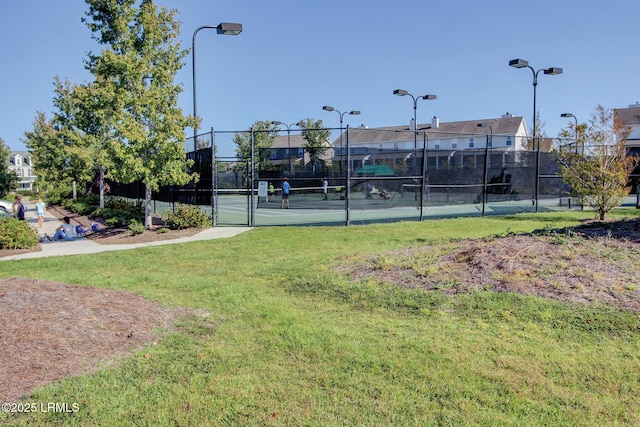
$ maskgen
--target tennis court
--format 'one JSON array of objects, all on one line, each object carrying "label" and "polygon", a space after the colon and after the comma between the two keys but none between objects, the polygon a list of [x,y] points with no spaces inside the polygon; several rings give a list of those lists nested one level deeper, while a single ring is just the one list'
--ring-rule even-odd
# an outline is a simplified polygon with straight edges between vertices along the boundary
[{"label": "tennis court", "polygon": [[[330,194],[328,199],[324,201],[320,191],[314,192],[308,188],[297,191],[292,190],[288,209],[281,209],[281,196],[277,193],[272,201],[258,195],[257,191],[251,196],[247,190],[219,191],[216,198],[217,225],[229,225],[271,226],[286,225],[331,225],[360,224],[403,221],[418,221],[439,218],[482,215],[482,203],[433,203],[424,198],[423,204],[404,194],[392,192],[389,199],[375,198],[368,199],[361,193],[352,193],[347,205],[347,200],[341,200],[338,194]],[[520,200],[488,201],[484,208],[484,215],[509,215],[526,212],[535,212],[535,206],[529,198]],[[538,212],[581,209],[576,203],[566,198],[539,199]],[[210,214],[211,206],[201,207]]]}]

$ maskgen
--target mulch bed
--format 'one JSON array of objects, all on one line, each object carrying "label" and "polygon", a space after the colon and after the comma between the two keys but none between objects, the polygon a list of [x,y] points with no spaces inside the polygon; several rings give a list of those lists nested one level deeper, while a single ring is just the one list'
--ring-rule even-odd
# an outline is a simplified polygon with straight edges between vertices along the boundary
[{"label": "mulch bed", "polygon": [[14,277],[0,280],[0,329],[2,333],[0,352],[0,402],[14,401],[35,388],[66,377],[94,371],[108,361],[141,348],[144,344],[155,345],[163,336],[157,330],[171,331],[177,317],[188,314],[186,310],[165,308],[132,293],[99,288],[95,288],[38,280]]},{"label": "mulch bed", "polygon": [[125,227],[113,227],[107,226],[102,218],[86,216],[71,212],[61,206],[48,206],[47,211],[59,219],[68,216],[73,224],[80,224],[90,229],[91,224],[96,223],[100,224],[100,231],[93,233],[91,232],[85,237],[102,245],[117,244],[126,244],[145,243],[175,239],[183,237],[189,237],[198,233],[203,230],[196,228],[192,228],[181,230],[172,230],[164,232],[157,232],[164,227],[165,223],[162,217],[154,214],[152,218],[152,228],[140,234],[134,235]]}]

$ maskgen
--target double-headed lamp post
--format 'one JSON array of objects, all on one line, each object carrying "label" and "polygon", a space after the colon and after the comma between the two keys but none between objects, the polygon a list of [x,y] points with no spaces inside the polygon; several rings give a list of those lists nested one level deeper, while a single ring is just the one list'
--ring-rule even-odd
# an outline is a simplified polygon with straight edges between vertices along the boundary
[{"label": "double-headed lamp post", "polygon": [[[217,34],[228,35],[237,35],[242,32],[243,28],[241,23],[227,23],[223,22],[216,26],[204,25],[197,28],[194,32],[192,38],[192,69],[193,91],[193,115],[195,119],[197,117],[196,84],[196,36],[201,29],[217,29]],[[194,157],[197,150],[197,132],[198,128],[196,124],[194,127]]]},{"label": "double-headed lamp post", "polygon": [[321,108],[325,111],[334,111],[338,113],[340,118],[340,172],[342,176],[343,153],[343,118],[345,114],[354,115],[360,115],[360,111],[356,110],[341,112],[335,109],[331,106],[324,106]]},{"label": "double-headed lamp post", "polygon": [[430,100],[435,100],[438,96],[431,94],[429,94],[416,97],[407,91],[402,89],[397,89],[393,91],[393,95],[402,96],[410,96],[413,101],[413,106],[414,144],[414,159],[413,161],[414,165],[413,172],[415,175],[415,169],[417,150],[417,102],[419,99]]},{"label": "double-headed lamp post", "polygon": [[278,126],[283,125],[287,127],[287,138],[288,146],[287,153],[288,159],[289,175],[291,175],[292,170],[291,155],[290,132],[291,126],[295,126],[302,127],[304,123],[301,121],[292,124],[288,124],[278,121],[271,121],[272,124]]},{"label": "double-headed lamp post", "polygon": [[483,180],[483,193],[482,216],[486,215],[485,214],[485,207],[487,200],[487,186],[488,176],[487,178],[488,170],[488,162],[489,154],[490,136],[492,143],[493,131],[492,126],[488,124],[484,123],[478,123],[477,126],[480,127],[489,127],[490,133],[486,135],[485,152],[484,165]]},{"label": "double-headed lamp post", "polygon": [[534,145],[536,148],[536,167],[535,190],[535,212],[538,213],[539,183],[540,153],[540,142],[537,137],[536,108],[536,92],[538,75],[540,71],[548,75],[555,75],[562,74],[563,69],[558,67],[552,67],[544,69],[540,69],[536,70],[528,64],[528,61],[521,59],[514,59],[509,61],[509,66],[516,68],[529,68],[533,74],[533,127],[533,137]]},{"label": "double-headed lamp post", "polygon": [[575,135],[575,153],[578,154],[578,123],[577,119],[575,115],[571,113],[562,113],[561,116],[563,118],[574,118],[575,122],[575,129],[574,127]]}]

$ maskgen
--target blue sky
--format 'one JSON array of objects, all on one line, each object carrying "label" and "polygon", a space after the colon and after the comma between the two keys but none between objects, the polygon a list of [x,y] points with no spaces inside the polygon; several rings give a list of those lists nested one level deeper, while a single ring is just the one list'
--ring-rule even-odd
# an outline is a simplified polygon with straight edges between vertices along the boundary
[{"label": "blue sky", "polygon": [[[325,126],[339,127],[338,113],[322,111],[322,105],[330,105],[341,111],[361,110],[361,116],[345,116],[345,125],[374,127],[406,124],[414,116],[411,98],[392,96],[393,89],[404,89],[415,95],[436,94],[437,100],[418,102],[418,123],[427,123],[435,115],[443,122],[495,118],[507,112],[524,116],[530,127],[533,113],[533,75],[529,69],[515,69],[508,66],[509,59],[524,58],[535,68],[562,67],[564,74],[551,77],[540,72],[536,103],[548,136],[556,136],[569,122],[559,115],[568,111],[585,123],[598,104],[617,109],[640,101],[640,56],[637,51],[639,4],[637,0],[584,1],[453,0],[438,2],[419,0],[303,0],[157,0],[156,4],[180,11],[182,48],[190,48],[193,33],[200,25],[216,25],[221,22],[242,22],[245,31],[236,37],[218,36],[215,30],[201,30],[196,37],[197,113],[204,119],[201,128],[229,131],[247,130],[256,120],[276,120],[292,124],[303,118],[322,119]],[[53,80],[56,75],[78,84],[92,80],[82,65],[88,51],[100,51],[81,19],[88,7],[82,0],[32,0],[3,3],[0,19],[0,49],[4,58],[0,67],[0,136],[13,150],[21,150],[24,132],[32,129],[37,110],[52,116]],[[176,79],[185,87],[179,102],[186,115],[193,112],[191,54]],[[235,147],[223,138],[217,139],[221,155],[230,155]]]}]

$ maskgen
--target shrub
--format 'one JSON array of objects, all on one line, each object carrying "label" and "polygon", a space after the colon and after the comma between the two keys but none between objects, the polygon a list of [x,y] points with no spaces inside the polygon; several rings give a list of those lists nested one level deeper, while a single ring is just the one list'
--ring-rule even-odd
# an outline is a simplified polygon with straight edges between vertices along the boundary
[{"label": "shrub", "polygon": [[105,207],[96,209],[92,212],[92,216],[105,219],[106,224],[110,226],[126,226],[134,220],[142,223],[144,216],[144,206],[142,202],[129,202],[121,199],[111,198],[105,202]]},{"label": "shrub", "polygon": [[94,206],[89,203],[85,201],[75,201],[67,199],[63,201],[63,206],[72,212],[82,215],[86,215],[90,213],[94,210]]},{"label": "shrub", "polygon": [[97,209],[93,211],[92,216],[96,217],[100,217],[104,219],[107,225],[116,227],[125,226],[135,219],[135,217],[132,213],[115,209],[107,208]]},{"label": "shrub", "polygon": [[210,222],[210,218],[201,210],[197,206],[177,204],[173,211],[166,214],[166,226],[173,230],[177,230],[191,228],[205,228],[209,226]]},{"label": "shrub", "polygon": [[140,219],[144,218],[144,204],[142,201],[134,202],[129,202],[125,200],[121,199],[113,198],[109,198],[105,203],[105,208],[127,212],[131,213],[135,217]]},{"label": "shrub", "polygon": [[129,223],[128,225],[128,229],[131,235],[136,235],[144,233],[145,229],[144,224],[140,223],[136,219],[132,219]]},{"label": "shrub", "polygon": [[34,247],[39,243],[37,233],[31,229],[26,221],[21,221],[11,217],[0,219],[0,249],[26,249]]}]

